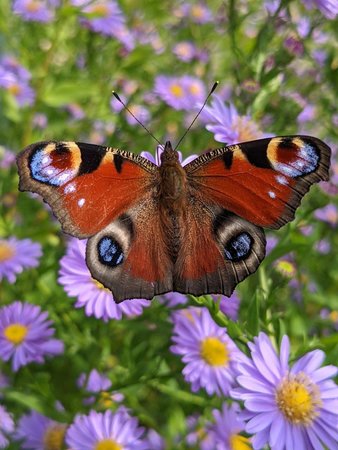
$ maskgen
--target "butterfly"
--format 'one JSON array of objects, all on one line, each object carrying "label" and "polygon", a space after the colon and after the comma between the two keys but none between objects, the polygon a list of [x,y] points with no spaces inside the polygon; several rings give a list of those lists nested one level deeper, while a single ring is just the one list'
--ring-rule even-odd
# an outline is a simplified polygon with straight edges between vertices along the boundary
[{"label": "butterfly", "polygon": [[237,284],[255,271],[265,256],[266,241],[263,228],[277,229],[293,219],[302,198],[313,183],[328,179],[330,148],[318,138],[307,136],[286,136],[262,139],[219,148],[203,154],[182,168],[178,154],[169,141],[165,144],[159,167],[141,156],[120,149],[78,142],[41,142],[30,145],[18,155],[17,161],[20,177],[19,190],[37,192],[50,205],[64,232],[81,239],[87,238],[86,262],[93,277],[111,290],[116,302],[132,298],[152,299],[156,295],[172,291],[192,294],[196,296],[213,293],[230,296]]}]

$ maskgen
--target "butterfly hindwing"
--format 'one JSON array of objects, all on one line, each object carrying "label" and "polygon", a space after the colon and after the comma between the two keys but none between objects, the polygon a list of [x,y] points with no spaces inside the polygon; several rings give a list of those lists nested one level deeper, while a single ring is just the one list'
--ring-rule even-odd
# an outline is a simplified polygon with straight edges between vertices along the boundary
[{"label": "butterfly hindwing", "polygon": [[321,180],[327,180],[330,155],[330,148],[319,139],[307,136],[291,136],[270,138],[233,145],[212,151],[200,156],[185,167],[191,185],[202,194],[206,202],[210,201],[257,225],[269,228],[279,228],[294,218],[295,211],[304,195],[309,189],[312,184]]},{"label": "butterfly hindwing", "polygon": [[[82,238],[91,236],[106,226],[127,209],[148,190],[158,167],[140,156],[116,149],[90,144],[71,142],[41,142],[27,147],[18,157],[17,161],[19,169],[20,179],[19,189],[23,191],[31,191],[39,193],[51,207],[54,213],[61,223],[64,231],[74,236]],[[136,198],[135,191],[141,196]]]}]

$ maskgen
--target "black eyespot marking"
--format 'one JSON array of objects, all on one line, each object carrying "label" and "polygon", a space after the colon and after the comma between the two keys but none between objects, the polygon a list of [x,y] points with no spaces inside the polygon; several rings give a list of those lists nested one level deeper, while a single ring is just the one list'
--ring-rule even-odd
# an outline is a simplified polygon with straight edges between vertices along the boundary
[{"label": "black eyespot marking", "polygon": [[240,145],[240,148],[243,153],[251,164],[257,167],[264,168],[270,168],[272,167],[269,160],[267,155],[267,151],[268,145],[270,141],[268,139],[264,139],[260,141],[247,142]]},{"label": "black eyespot marking", "polygon": [[233,152],[231,151],[227,151],[227,152],[223,154],[223,161],[226,168],[229,169],[231,168],[233,159]]},{"label": "black eyespot marking", "polygon": [[106,153],[106,148],[102,146],[96,146],[98,145],[76,142],[79,148],[81,153],[81,163],[79,169],[78,175],[88,174],[96,170],[99,166],[102,160]]},{"label": "black eyespot marking", "polygon": [[246,232],[243,232],[230,239],[224,247],[225,258],[231,261],[237,262],[242,260],[246,258],[250,253],[252,247],[253,241],[252,237]]},{"label": "black eyespot marking", "polygon": [[98,257],[99,261],[103,264],[111,267],[115,267],[119,265],[123,262],[124,258],[124,254],[121,247],[118,242],[114,240],[109,236],[105,236],[101,238],[97,245],[98,253]]},{"label": "black eyespot marking", "polygon": [[117,172],[120,173],[121,173],[122,169],[122,165],[124,161],[124,159],[121,155],[115,154],[114,155],[114,164]]}]

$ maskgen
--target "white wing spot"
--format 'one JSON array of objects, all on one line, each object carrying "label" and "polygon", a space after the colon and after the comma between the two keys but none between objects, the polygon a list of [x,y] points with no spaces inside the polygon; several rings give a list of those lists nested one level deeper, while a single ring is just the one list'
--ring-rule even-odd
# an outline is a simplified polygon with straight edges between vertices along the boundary
[{"label": "white wing spot", "polygon": [[66,194],[71,193],[76,191],[75,183],[71,183],[67,185],[64,189],[64,193]]},{"label": "white wing spot", "polygon": [[288,181],[287,178],[282,175],[277,175],[276,178],[276,180],[279,184],[284,185],[288,185]]},{"label": "white wing spot", "polygon": [[271,191],[269,191],[268,194],[270,197],[271,198],[276,198],[276,196],[275,192]]},{"label": "white wing spot", "polygon": [[78,200],[78,206],[81,207],[85,204],[85,199],[84,198],[80,198],[82,199]]}]

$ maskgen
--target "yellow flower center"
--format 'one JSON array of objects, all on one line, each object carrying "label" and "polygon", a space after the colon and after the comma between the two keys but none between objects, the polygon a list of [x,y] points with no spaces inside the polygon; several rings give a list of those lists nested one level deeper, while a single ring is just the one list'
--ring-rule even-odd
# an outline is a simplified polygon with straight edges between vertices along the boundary
[{"label": "yellow flower center", "polygon": [[12,84],[8,87],[8,91],[12,94],[16,96],[16,95],[20,94],[21,90],[22,90],[20,86],[17,84]]},{"label": "yellow flower center", "polygon": [[191,9],[191,13],[193,17],[198,18],[198,19],[203,17],[203,12],[204,12],[203,8],[199,5],[193,5]]},{"label": "yellow flower center", "polygon": [[123,450],[121,446],[114,441],[110,439],[104,439],[97,443],[94,450]]},{"label": "yellow flower center", "polygon": [[230,438],[230,444],[231,450],[250,450],[252,449],[249,439],[238,434],[234,435],[233,434]]},{"label": "yellow flower center", "polygon": [[27,11],[28,9],[28,12],[32,12],[33,13],[39,10],[39,3],[36,1],[33,0],[29,2],[28,3],[26,6]]},{"label": "yellow flower center", "polygon": [[200,350],[202,358],[211,366],[223,366],[228,364],[229,360],[229,352],[227,348],[226,344],[217,338],[213,337],[208,337],[202,341]]},{"label": "yellow flower center", "polygon": [[19,345],[20,344],[24,341],[26,336],[28,332],[28,327],[24,325],[17,323],[16,324],[12,324],[8,326],[4,329],[4,334],[7,339],[12,343],[15,345]]},{"label": "yellow flower center", "polygon": [[108,16],[109,12],[109,8],[104,4],[100,4],[93,6],[90,10],[90,14],[100,17],[104,17]]},{"label": "yellow flower center", "polygon": [[43,446],[44,450],[61,450],[63,447],[64,436],[66,431],[66,426],[61,424],[56,424],[49,427],[48,427],[44,435],[43,440]]},{"label": "yellow flower center", "polygon": [[109,392],[100,392],[99,399],[99,404],[102,408],[107,409],[111,407],[114,403],[112,396]]},{"label": "yellow flower center", "polygon": [[14,255],[15,254],[15,250],[6,242],[4,241],[0,241],[0,263],[7,260],[11,259]]},{"label": "yellow flower center", "polygon": [[262,137],[262,133],[258,130],[257,125],[246,117],[237,117],[236,122],[234,125],[234,129],[239,133],[239,142],[242,142],[254,140],[258,139]]},{"label": "yellow flower center", "polygon": [[290,262],[285,260],[281,260],[277,262],[276,266],[277,270],[285,276],[291,278],[295,275],[295,269],[294,265]]},{"label": "yellow flower center", "polygon": [[182,97],[183,95],[183,91],[182,87],[176,84],[175,84],[170,87],[170,89],[171,93],[176,97]]},{"label": "yellow flower center", "polygon": [[303,373],[300,373],[296,375],[290,375],[283,379],[276,392],[276,401],[280,410],[289,421],[294,424],[309,425],[318,414],[317,410],[322,404],[318,387],[309,379],[307,375]]},{"label": "yellow flower center", "polygon": [[194,95],[196,95],[200,94],[201,90],[199,85],[195,84],[192,84],[189,88],[190,93]]},{"label": "yellow flower center", "polygon": [[331,311],[329,315],[329,318],[332,320],[330,321],[337,322],[338,322],[338,311],[336,310],[332,311]]}]

